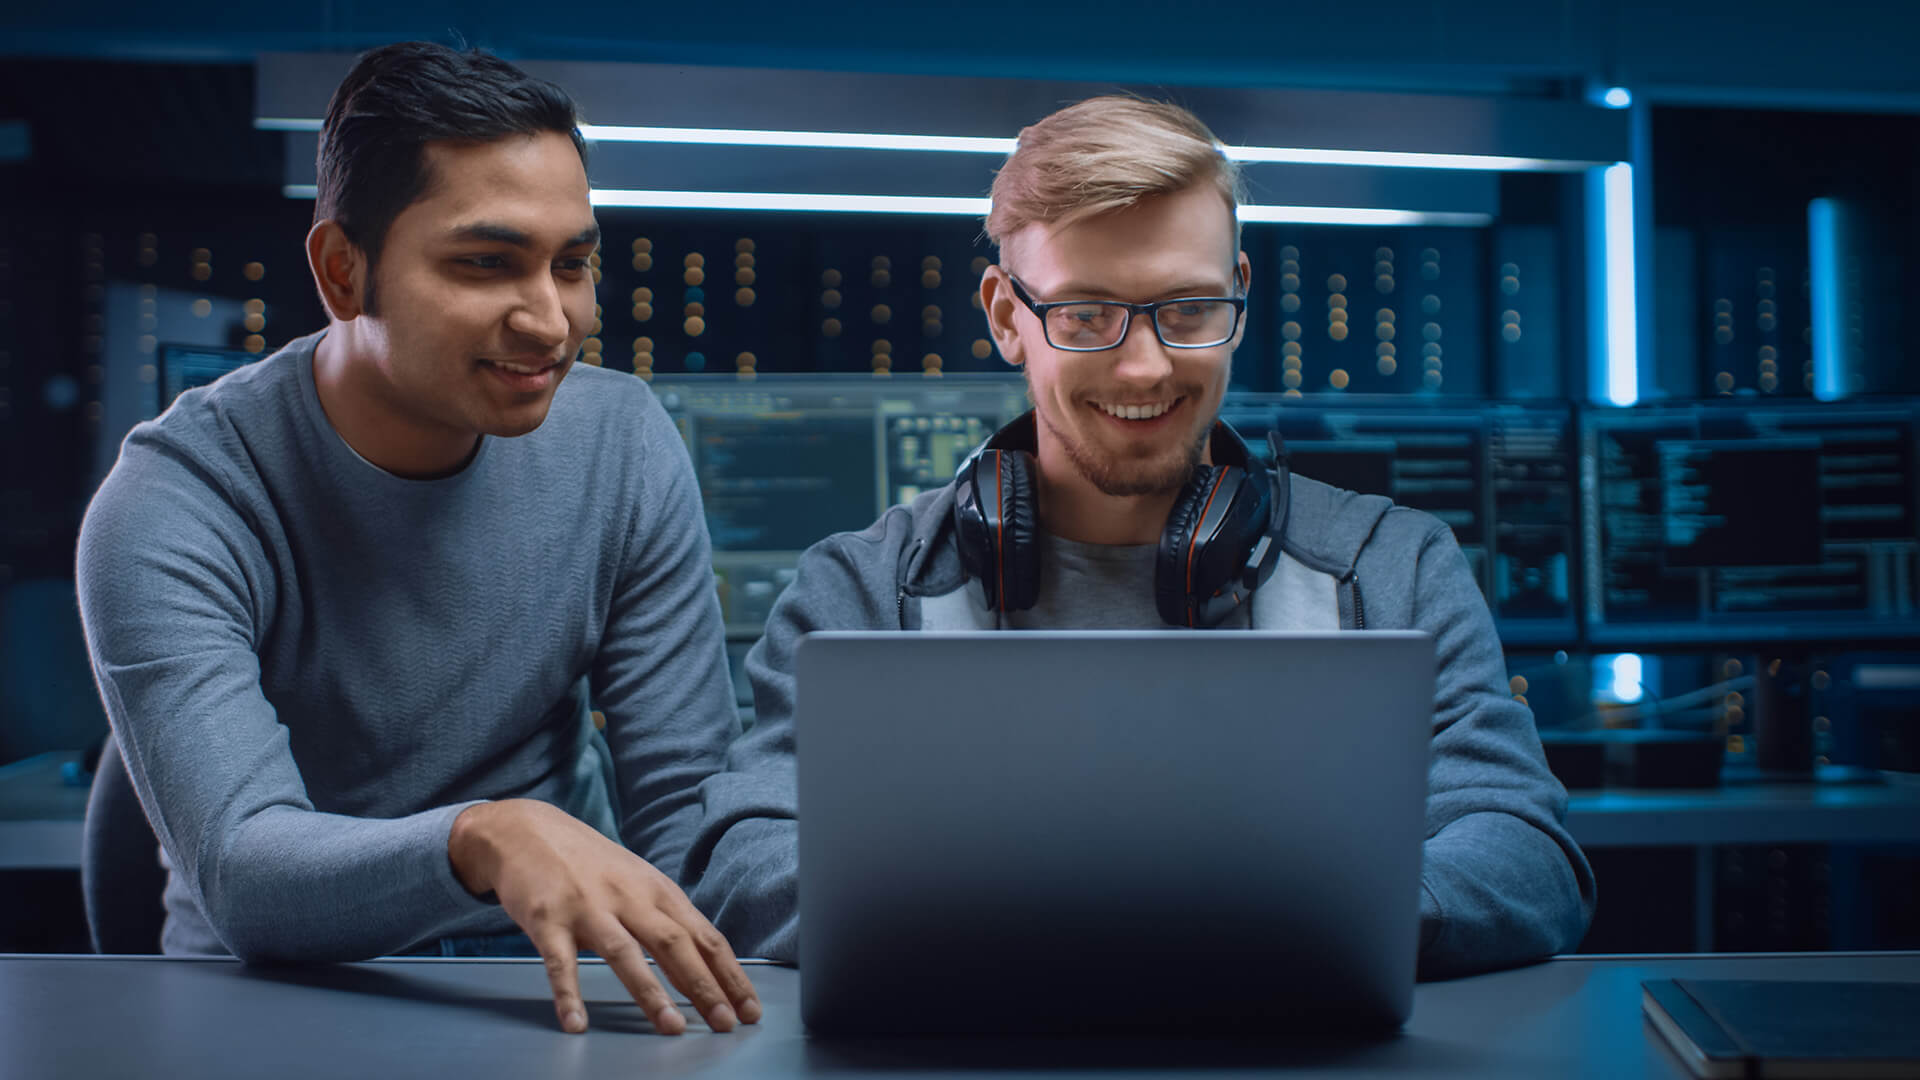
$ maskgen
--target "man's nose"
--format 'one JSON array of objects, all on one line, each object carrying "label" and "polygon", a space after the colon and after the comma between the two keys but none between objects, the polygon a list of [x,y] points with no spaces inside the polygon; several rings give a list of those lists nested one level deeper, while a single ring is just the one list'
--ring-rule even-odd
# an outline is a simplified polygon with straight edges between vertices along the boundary
[{"label": "man's nose", "polygon": [[545,348],[559,348],[568,337],[569,323],[557,284],[547,275],[543,274],[532,280],[522,291],[519,303],[509,314],[507,322],[509,329],[538,343]]},{"label": "man's nose", "polygon": [[1113,375],[1125,382],[1144,385],[1158,383],[1172,374],[1173,366],[1169,351],[1156,334],[1150,318],[1136,315],[1132,320],[1122,341],[1113,350]]}]

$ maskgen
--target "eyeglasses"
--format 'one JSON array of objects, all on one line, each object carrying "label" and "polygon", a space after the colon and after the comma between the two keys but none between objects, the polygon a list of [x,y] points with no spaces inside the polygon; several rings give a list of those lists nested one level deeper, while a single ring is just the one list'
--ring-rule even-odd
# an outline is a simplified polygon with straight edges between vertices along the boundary
[{"label": "eyeglasses", "polygon": [[1232,340],[1247,304],[1243,297],[1187,297],[1141,304],[1118,301],[1088,300],[1036,303],[1018,279],[1008,275],[1015,296],[1040,320],[1048,345],[1061,351],[1092,352],[1116,348],[1125,338],[1135,313],[1147,315],[1161,343],[1170,348],[1193,349],[1216,347]]}]

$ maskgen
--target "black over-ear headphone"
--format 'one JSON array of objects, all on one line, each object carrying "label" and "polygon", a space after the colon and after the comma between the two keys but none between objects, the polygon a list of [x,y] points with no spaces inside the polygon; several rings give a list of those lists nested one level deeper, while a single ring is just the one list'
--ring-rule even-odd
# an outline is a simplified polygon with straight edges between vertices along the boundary
[{"label": "black over-ear headphone", "polygon": [[[1285,451],[1277,436],[1269,436],[1275,459],[1272,473],[1253,458],[1243,439],[1225,422],[1215,422],[1210,438],[1212,465],[1198,465],[1176,500],[1159,542],[1155,584],[1156,606],[1165,623],[1204,628],[1220,623],[1270,577],[1278,561],[1290,492],[1290,476]],[[1038,515],[1035,482],[1037,435],[1034,412],[1029,411],[996,433],[966,459],[957,470],[954,515],[963,568],[982,588],[988,609],[998,611],[1026,610],[1036,602],[1039,583]],[[1277,528],[1272,523],[1276,496],[1280,507]]]}]

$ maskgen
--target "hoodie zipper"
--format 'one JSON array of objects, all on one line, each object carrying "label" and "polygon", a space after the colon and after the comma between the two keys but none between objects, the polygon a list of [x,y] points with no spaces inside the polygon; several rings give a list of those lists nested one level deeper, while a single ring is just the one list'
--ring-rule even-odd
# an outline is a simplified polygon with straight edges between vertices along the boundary
[{"label": "hoodie zipper", "polygon": [[1356,571],[1350,573],[1348,579],[1353,598],[1354,630],[1365,630],[1365,619],[1363,597]]}]

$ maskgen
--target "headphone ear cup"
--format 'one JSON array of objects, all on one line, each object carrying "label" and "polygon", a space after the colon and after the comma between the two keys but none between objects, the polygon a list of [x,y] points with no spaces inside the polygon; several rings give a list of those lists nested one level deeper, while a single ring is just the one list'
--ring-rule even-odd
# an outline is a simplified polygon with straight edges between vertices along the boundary
[{"label": "headphone ear cup", "polygon": [[1190,548],[1195,530],[1199,525],[1210,493],[1214,487],[1218,466],[1199,465],[1179,494],[1168,517],[1160,542],[1156,562],[1155,585],[1156,608],[1164,622],[1177,626],[1189,626],[1191,622],[1188,600],[1187,575]]},{"label": "headphone ear cup", "polygon": [[994,535],[999,523],[989,515],[998,508],[993,494],[997,452],[982,449],[963,464],[956,477],[956,490],[953,516],[960,559],[967,577],[983,586],[986,605],[989,609],[997,609],[1000,603],[996,588],[999,577],[994,551]]},{"label": "headphone ear cup", "polygon": [[[998,591],[1001,611],[1030,609],[1038,599],[1040,554],[1034,457],[1022,451],[1005,451],[996,455],[999,460],[999,517],[1002,533],[998,543],[1000,556]],[[983,491],[983,498],[993,496]]]}]

